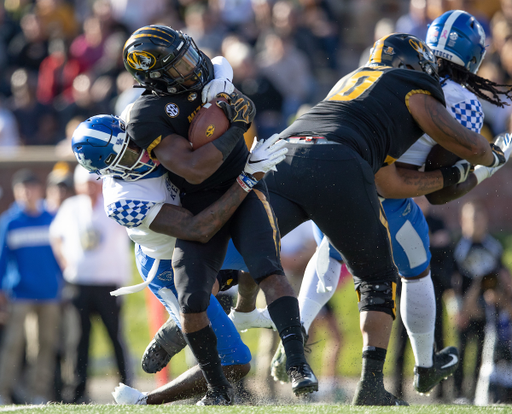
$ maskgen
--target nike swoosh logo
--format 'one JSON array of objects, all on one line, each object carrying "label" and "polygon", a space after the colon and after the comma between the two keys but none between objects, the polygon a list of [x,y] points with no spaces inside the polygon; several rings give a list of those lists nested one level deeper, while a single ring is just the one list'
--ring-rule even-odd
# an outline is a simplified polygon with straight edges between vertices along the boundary
[{"label": "nike swoosh logo", "polygon": [[456,355],[450,354],[449,355],[452,359],[452,360],[440,368],[443,369],[444,369],[452,366],[458,363],[458,357]]},{"label": "nike swoosh logo", "polygon": [[256,160],[252,161],[254,160],[249,160],[248,162],[249,164],[258,163],[266,159],[258,159],[260,160]]},{"label": "nike swoosh logo", "polygon": [[163,59],[163,63],[168,63],[166,62],[170,59],[171,55],[169,55]]}]

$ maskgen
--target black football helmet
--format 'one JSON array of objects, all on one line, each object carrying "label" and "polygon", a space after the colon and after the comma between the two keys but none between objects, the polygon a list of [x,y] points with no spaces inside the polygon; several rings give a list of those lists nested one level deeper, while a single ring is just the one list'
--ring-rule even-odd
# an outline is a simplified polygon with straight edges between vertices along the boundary
[{"label": "black football helmet", "polygon": [[387,66],[422,71],[433,77],[439,81],[437,59],[426,43],[415,36],[403,33],[394,33],[383,37],[376,41],[371,51],[368,66]]},{"label": "black football helmet", "polygon": [[208,57],[200,51],[191,37],[182,32],[163,25],[149,25],[136,30],[125,43],[123,51],[124,66],[132,75],[140,85],[157,93],[167,95],[190,91],[199,90],[213,78],[213,70],[209,70]]}]

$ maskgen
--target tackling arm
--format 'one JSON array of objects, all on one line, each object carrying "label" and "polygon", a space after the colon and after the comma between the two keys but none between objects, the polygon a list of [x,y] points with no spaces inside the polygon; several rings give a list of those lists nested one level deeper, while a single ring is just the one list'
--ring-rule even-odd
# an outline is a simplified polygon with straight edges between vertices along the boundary
[{"label": "tackling arm", "polygon": [[462,126],[448,113],[446,109],[441,103],[431,96],[423,94],[413,94],[409,100],[409,110],[421,129],[447,150],[470,162],[475,165],[493,166],[495,162],[495,157],[489,143],[483,136],[472,131]]},{"label": "tackling arm", "polygon": [[251,153],[246,163],[244,170],[237,181],[212,205],[195,216],[189,211],[173,205],[165,204],[150,225],[150,229],[156,232],[165,234],[185,240],[199,241],[204,243],[209,241],[214,234],[225,224],[245,198],[255,184],[270,170],[275,170],[277,164],[284,160],[287,150],[284,146],[286,141],[278,141],[279,135],[275,134],[266,141],[259,141],[255,138],[254,144],[251,149]]}]

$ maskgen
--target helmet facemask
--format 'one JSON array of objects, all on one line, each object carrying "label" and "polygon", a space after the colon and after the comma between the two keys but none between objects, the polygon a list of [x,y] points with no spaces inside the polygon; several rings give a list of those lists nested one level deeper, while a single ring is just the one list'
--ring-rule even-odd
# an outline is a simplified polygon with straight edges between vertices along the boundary
[{"label": "helmet facemask", "polygon": [[198,48],[192,38],[185,34],[166,26],[146,26],[136,31],[127,42],[124,49],[124,62],[127,69],[143,87],[153,90],[155,93],[164,95],[201,90],[213,74],[208,70],[207,57]]},{"label": "helmet facemask", "polygon": [[124,124],[118,117],[105,115],[97,115],[81,123],[74,133],[72,140],[72,148],[77,160],[84,168],[101,176],[111,176],[128,181],[136,181],[146,176],[155,170],[159,163],[151,160],[146,150],[139,147],[131,140],[125,130]]}]

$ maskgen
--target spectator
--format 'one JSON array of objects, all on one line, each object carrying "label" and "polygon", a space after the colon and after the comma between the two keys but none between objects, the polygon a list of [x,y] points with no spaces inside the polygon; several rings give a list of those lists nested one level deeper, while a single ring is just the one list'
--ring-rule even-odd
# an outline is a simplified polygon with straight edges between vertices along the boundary
[{"label": "spectator", "polygon": [[312,76],[308,61],[305,55],[295,47],[289,38],[282,38],[275,33],[271,32],[261,36],[262,46],[261,52],[257,56],[256,61],[262,73],[269,78],[274,86],[281,94],[284,98],[282,111],[282,115],[286,122],[294,115],[302,104],[308,102],[311,94]]},{"label": "spectator", "polygon": [[283,95],[274,86],[267,76],[261,73],[255,62],[254,51],[249,45],[238,40],[226,44],[224,55],[231,65],[233,69],[233,83],[235,87],[250,98],[258,109],[254,122],[258,132],[258,136],[267,137],[279,132],[287,125],[282,116]]},{"label": "spectator", "polygon": [[47,210],[55,214],[56,214],[63,201],[74,194],[73,184],[73,180],[69,164],[62,162],[57,162],[48,176],[46,186],[46,196],[45,201]]},{"label": "spectator", "polygon": [[79,315],[80,334],[75,365],[77,386],[74,391],[73,402],[78,403],[88,401],[87,392],[87,381],[89,362],[91,319],[94,314],[99,314],[113,345],[118,372],[121,382],[131,385],[131,376],[129,364],[129,355],[125,344],[120,315],[121,309],[120,297],[109,296],[111,292],[127,282],[131,272],[130,265],[129,240],[124,229],[108,218],[103,209],[102,182],[78,164],[74,173],[74,182],[77,195],[66,199],[59,210],[50,230],[51,241],[57,258],[64,272],[64,277],[73,293],[72,302]]},{"label": "spectator", "polygon": [[8,46],[9,63],[14,69],[23,68],[28,70],[37,71],[41,63],[48,55],[48,39],[41,26],[41,22],[35,14],[29,13],[22,16],[21,23],[22,32],[13,37]]},{"label": "spectator", "polygon": [[13,74],[11,78],[11,86],[13,94],[10,104],[11,109],[17,120],[21,138],[22,145],[53,145],[57,143],[59,131],[58,126],[58,120],[54,109],[50,106],[39,102],[36,97],[37,81],[35,73],[22,69],[18,69]]},{"label": "spectator", "polygon": [[[483,296],[485,283],[495,281],[502,265],[501,261],[503,252],[501,244],[488,233],[488,212],[482,202],[475,200],[466,202],[463,206],[461,212],[461,224],[462,236],[455,248],[454,255],[457,271],[454,277],[453,286],[459,304],[456,325],[459,342],[460,364],[454,374],[454,390],[456,403],[469,404],[473,402],[478,374],[481,364],[486,322],[485,309],[485,304]],[[475,362],[470,375],[466,376],[468,370],[464,368],[470,363],[466,360],[468,345],[472,338],[476,343],[476,355]]]},{"label": "spectator", "polygon": [[[51,394],[57,342],[57,331],[60,316],[59,305],[62,282],[62,273],[51,249],[49,238],[49,228],[54,216],[44,208],[42,201],[43,189],[41,182],[31,170],[23,169],[15,173],[12,180],[15,203],[2,217],[0,265],[0,303],[8,306],[9,314],[3,337],[0,355],[0,404],[10,404],[12,395],[20,386],[20,371],[25,339],[29,345],[34,344],[38,352],[32,361],[29,357],[29,362],[33,367],[27,389],[29,393],[25,402],[34,404],[45,403],[53,399]],[[35,314],[37,318],[37,330],[26,330],[26,339],[24,335],[28,314]]]},{"label": "spectator", "polygon": [[491,283],[487,282],[483,285],[486,307],[487,321],[482,364],[479,375],[475,396],[475,405],[504,404],[512,404],[512,398],[512,281],[508,269],[502,268],[496,280]]}]

